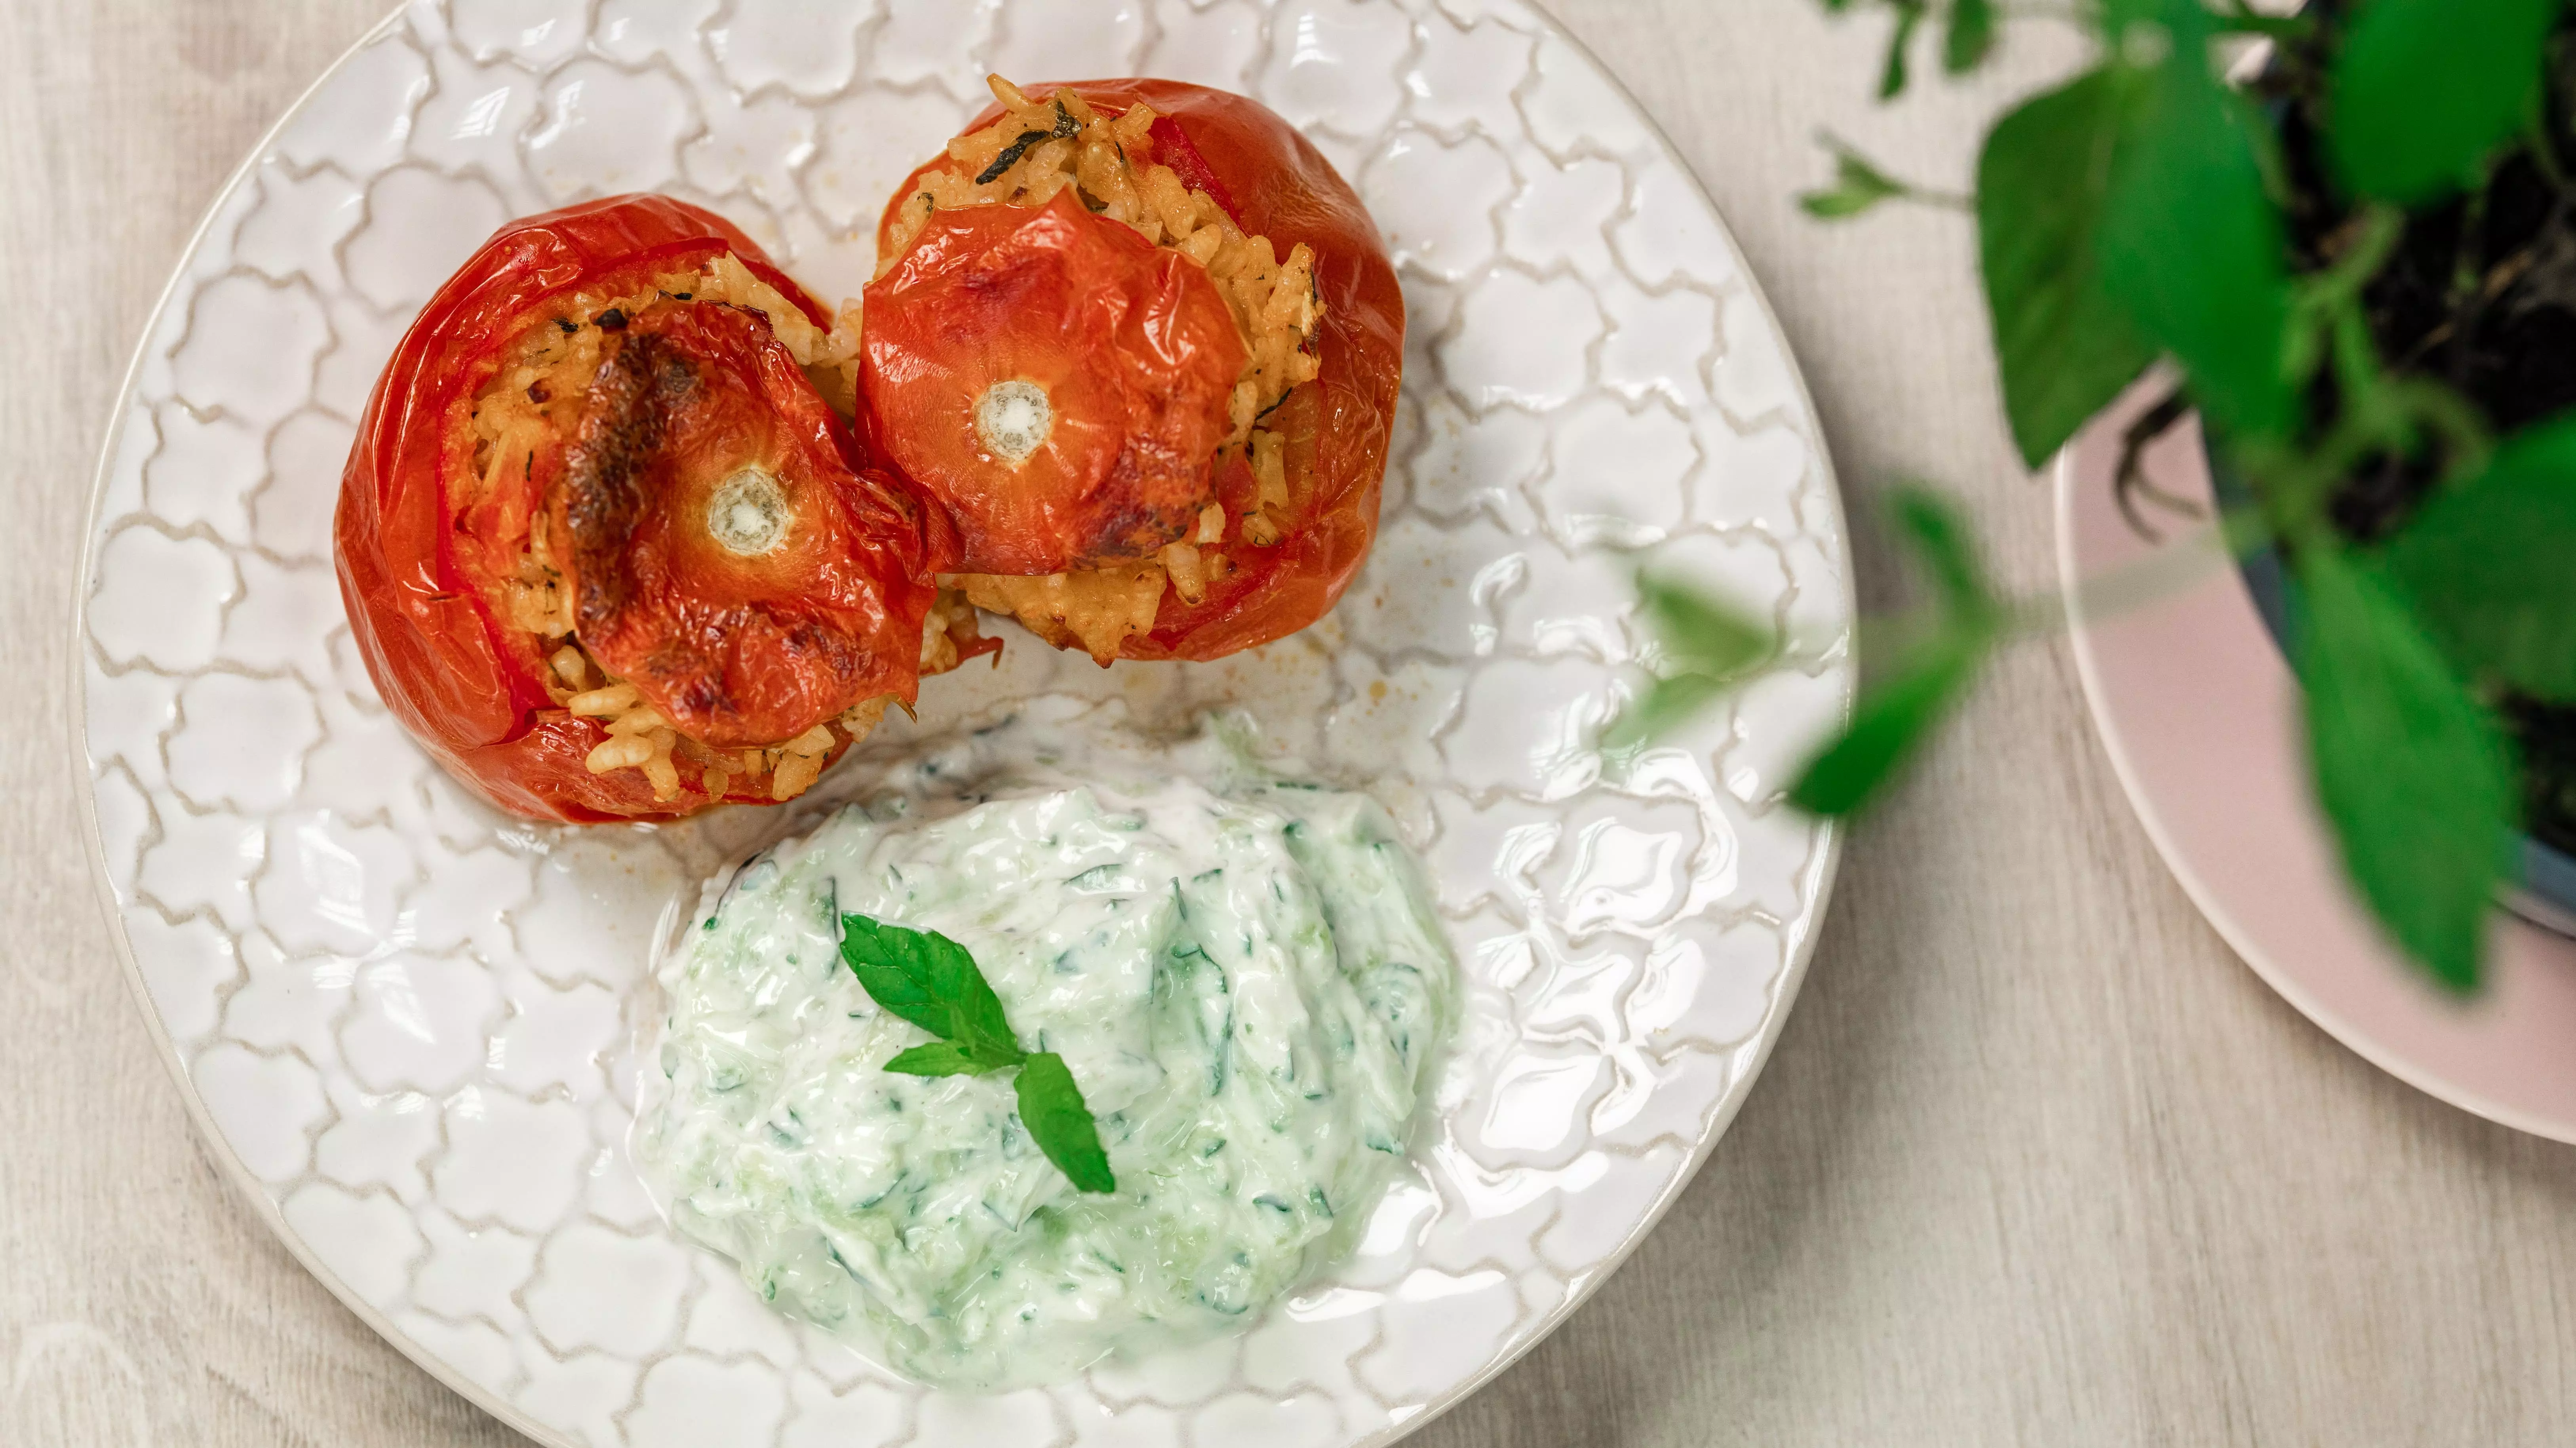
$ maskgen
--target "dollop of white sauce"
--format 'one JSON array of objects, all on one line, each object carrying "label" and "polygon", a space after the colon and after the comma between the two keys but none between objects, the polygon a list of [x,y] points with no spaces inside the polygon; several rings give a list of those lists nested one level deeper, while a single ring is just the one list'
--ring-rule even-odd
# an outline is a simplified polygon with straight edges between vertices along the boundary
[{"label": "dollop of white sauce", "polygon": [[[745,1280],[782,1312],[815,1323],[932,1384],[988,1391],[1062,1379],[1095,1360],[1236,1331],[1348,1247],[1404,1154],[1452,997],[1455,967],[1419,872],[1383,811],[1366,797],[1257,778],[1202,749],[1156,778],[1078,779],[1042,760],[961,782],[958,757],[923,761],[907,793],[849,810],[739,868],[658,969],[668,1014],[648,1054],[635,1150],[681,1231],[737,1260]],[[839,958],[839,916],[845,912],[948,935],[973,953],[1027,1049],[1062,1053],[1098,1121],[1118,1191],[1082,1195],[1034,1146],[1018,1118],[1008,1076],[919,1078],[886,1073],[886,1060],[929,1036],[876,1005]]]}]

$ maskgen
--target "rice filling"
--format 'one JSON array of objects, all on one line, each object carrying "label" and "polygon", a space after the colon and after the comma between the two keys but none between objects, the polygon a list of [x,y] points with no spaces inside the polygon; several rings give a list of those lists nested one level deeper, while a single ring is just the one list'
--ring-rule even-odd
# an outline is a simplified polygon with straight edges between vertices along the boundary
[{"label": "rice filling", "polygon": [[[827,331],[729,252],[696,271],[674,271],[624,295],[570,295],[557,316],[528,330],[476,396],[469,424],[474,442],[467,503],[521,508],[508,484],[533,478],[538,454],[558,451],[610,352],[610,338],[660,307],[719,303],[759,313],[829,406],[846,417],[855,408],[859,326],[858,304],[848,302]],[[581,645],[574,591],[549,548],[546,529],[509,519],[528,540],[511,577],[494,581],[506,607],[503,624],[531,636],[548,697],[556,706],[599,723],[607,735],[584,759],[591,774],[638,770],[659,802],[678,798],[686,770],[713,797],[740,787],[775,802],[794,798],[812,785],[837,744],[864,739],[894,698],[872,697],[789,740],[758,748],[718,749],[684,736],[630,685],[603,668]],[[727,481],[710,504],[708,532],[729,550],[752,557],[777,546],[786,531],[775,483],[748,468]],[[971,608],[944,591],[925,621],[919,672],[950,670],[980,645]]]},{"label": "rice filling", "polygon": [[1076,643],[1105,666],[1128,638],[1152,631],[1166,592],[1194,605],[1235,567],[1227,547],[1276,547],[1306,501],[1285,466],[1285,436],[1261,425],[1293,391],[1318,375],[1316,336],[1322,316],[1311,247],[1299,242],[1281,259],[1267,236],[1246,234],[1215,198],[1186,184],[1170,166],[1133,161],[1159,115],[1142,104],[1110,117],[1068,88],[1037,101],[997,74],[987,82],[1005,114],[991,125],[949,141],[945,154],[957,167],[923,174],[891,223],[877,275],[889,272],[939,210],[992,205],[1041,207],[1071,187],[1086,210],[1130,226],[1154,245],[1181,253],[1205,270],[1232,314],[1248,358],[1228,400],[1229,435],[1211,463],[1211,480],[1242,462],[1254,480],[1250,503],[1235,518],[1213,503],[1191,535],[1133,563],[1034,578],[960,574],[950,580],[977,606],[1009,615],[1057,646]]}]

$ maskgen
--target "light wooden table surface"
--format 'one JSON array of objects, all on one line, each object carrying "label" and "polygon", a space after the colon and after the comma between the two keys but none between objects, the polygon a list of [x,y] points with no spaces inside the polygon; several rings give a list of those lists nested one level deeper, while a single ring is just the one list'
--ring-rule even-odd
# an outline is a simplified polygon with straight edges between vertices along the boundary
[{"label": "light wooden table surface", "polygon": [[[2536,1443],[2565,1441],[2576,1389],[2576,1153],[2456,1113],[2373,1071],[2272,997],[2206,928],[2148,848],[2088,727],[2067,649],[2043,644],[2009,659],[1906,791],[1855,839],[1805,993],[1751,1102],[1667,1222],[1567,1328],[1415,1442],[1463,1445]],[[0,677],[14,679],[0,751],[0,1010],[0,1445],[375,1447],[522,1442],[415,1369],[312,1282],[234,1199],[195,1138],[116,967],[79,844],[66,693],[74,564],[98,435],[146,311],[217,185],[277,113],[380,12],[378,0],[8,0],[0,43],[0,273],[11,280],[0,366]],[[1815,0],[1560,0],[1558,10],[1669,131],[1732,223],[1803,361],[1855,509],[1897,474],[1940,479],[1974,503],[2007,576],[2043,588],[2052,558],[2045,489],[2016,466],[1998,418],[1969,226],[1956,214],[1902,209],[1830,230],[1797,213],[1791,195],[1826,171],[1812,137],[1828,127],[1932,182],[1964,186],[1984,119],[2074,58],[2072,39],[2046,20],[2017,23],[2000,73],[1967,88],[1929,82],[1893,111],[1867,102],[1884,21],[1827,24]],[[1896,598],[1890,555],[1863,530],[1864,600]]]}]

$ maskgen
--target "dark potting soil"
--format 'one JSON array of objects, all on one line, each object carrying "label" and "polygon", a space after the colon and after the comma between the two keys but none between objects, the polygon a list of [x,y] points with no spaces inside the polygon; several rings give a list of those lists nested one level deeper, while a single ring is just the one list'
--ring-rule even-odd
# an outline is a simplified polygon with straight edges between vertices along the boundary
[{"label": "dark potting soil", "polygon": [[[2441,378],[2479,405],[2498,435],[2576,408],[2576,183],[2563,162],[2576,156],[2576,26],[2563,26],[2552,42],[2543,128],[2548,156],[2529,145],[2500,160],[2482,197],[2458,199],[2414,213],[2393,257],[2364,293],[2366,314],[2387,367]],[[2311,42],[2287,47],[2251,89],[2280,115],[2294,262],[2303,272],[2327,265],[2354,236],[2353,211],[2329,183],[2319,141],[2324,50]],[[2522,757],[2526,830],[2561,851],[2576,853],[2576,709],[2508,695],[2497,702]],[[2345,536],[2365,543],[2388,535],[2432,491],[2439,479],[2437,458],[2386,455],[2357,470],[2332,499],[2332,517]],[[2341,0],[2312,0],[2306,12],[2327,17],[2348,7]],[[2320,415],[2330,416],[2335,398],[2328,382],[2314,399]]]}]

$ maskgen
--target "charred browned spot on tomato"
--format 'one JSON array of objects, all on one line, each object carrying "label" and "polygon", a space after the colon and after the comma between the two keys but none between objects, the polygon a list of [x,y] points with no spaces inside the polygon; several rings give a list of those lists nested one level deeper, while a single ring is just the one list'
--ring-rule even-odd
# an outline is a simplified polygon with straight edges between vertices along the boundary
[{"label": "charred browned spot on tomato", "polygon": [[585,422],[570,452],[563,487],[563,510],[577,576],[576,621],[586,636],[603,632],[629,605],[633,579],[623,560],[646,513],[647,494],[670,434],[671,413],[696,386],[696,369],[656,336],[641,336],[617,351],[606,363],[591,389]]},{"label": "charred browned spot on tomato", "polygon": [[1165,545],[1183,539],[1193,527],[1204,505],[1194,498],[1167,505],[1155,506],[1131,498],[1104,514],[1075,559],[1082,567],[1112,567],[1149,558]]}]

